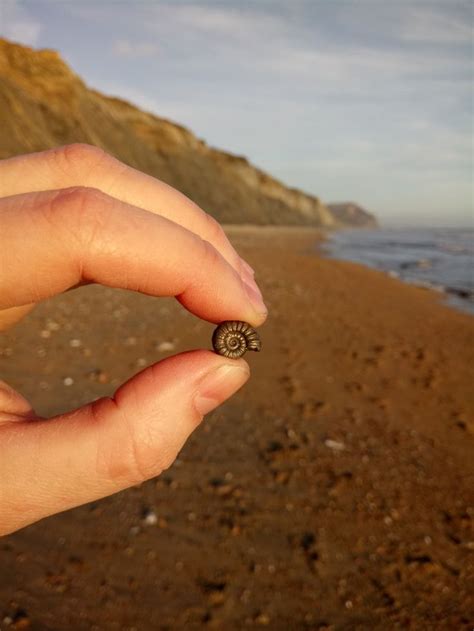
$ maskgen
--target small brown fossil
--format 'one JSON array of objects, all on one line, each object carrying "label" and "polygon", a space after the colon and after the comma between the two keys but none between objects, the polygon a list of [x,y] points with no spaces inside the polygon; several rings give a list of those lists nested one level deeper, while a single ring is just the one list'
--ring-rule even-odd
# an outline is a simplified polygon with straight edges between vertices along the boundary
[{"label": "small brown fossil", "polygon": [[215,330],[213,334],[212,341],[213,347],[216,353],[234,359],[243,356],[247,350],[257,351],[261,351],[261,342],[259,336],[253,327],[247,323],[242,321],[223,321]]}]

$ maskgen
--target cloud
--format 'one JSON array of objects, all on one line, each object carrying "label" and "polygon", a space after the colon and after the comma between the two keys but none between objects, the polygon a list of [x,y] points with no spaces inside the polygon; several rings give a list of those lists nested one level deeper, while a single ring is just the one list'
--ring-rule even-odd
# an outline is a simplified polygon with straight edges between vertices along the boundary
[{"label": "cloud", "polygon": [[[381,96],[375,88],[383,80],[389,85],[391,95],[401,88],[411,88],[415,81],[443,83],[442,89],[447,90],[451,84],[469,83],[471,76],[470,60],[464,55],[460,57],[457,45],[467,42],[471,28],[462,20],[462,11],[449,11],[436,4],[414,2],[413,6],[366,2],[347,4],[344,11],[317,3],[306,2],[290,5],[275,1],[270,12],[264,5],[231,3],[159,2],[147,8],[142,15],[143,29],[165,43],[174,69],[180,65],[203,75],[214,76],[227,64],[237,82],[261,79],[261,85],[276,84],[276,79],[312,87],[313,94],[361,95],[371,93],[376,99]],[[181,43],[172,58],[173,45],[170,36]]]},{"label": "cloud", "polygon": [[209,4],[202,0],[196,2],[176,0],[168,1],[141,2],[134,5],[115,0],[110,0],[106,3],[65,3],[65,8],[70,16],[99,23],[103,20],[109,19],[112,6],[115,16],[125,17],[128,24],[153,33],[172,33],[177,36],[181,35],[183,29],[203,34],[224,35],[230,37],[251,36],[257,32],[270,29],[279,29],[285,26],[284,21],[277,15],[273,15],[270,11],[251,8],[242,8],[238,2],[220,2]]},{"label": "cloud", "polygon": [[[439,85],[439,90],[447,90],[451,84],[469,90],[471,66],[468,59],[460,60],[454,65],[457,72],[453,72],[453,60],[447,55],[439,55],[436,51],[431,54],[410,50],[378,50],[371,47],[348,44],[343,47],[334,47],[326,49],[304,49],[297,46],[287,48],[282,54],[261,58],[256,63],[260,71],[282,77],[293,82],[306,81],[308,85],[312,82],[314,94],[325,95],[342,98],[364,96],[372,102],[386,100],[403,91],[418,89],[423,84]],[[385,91],[376,90],[380,86],[382,81],[384,85]]]},{"label": "cloud", "polygon": [[[427,2],[397,5],[360,1],[345,5],[344,10],[309,1],[291,5],[275,0],[270,11],[264,4],[232,2],[157,1],[153,3],[140,3],[140,10],[131,10],[125,3],[111,2],[118,18],[129,25],[131,32],[113,43],[112,51],[118,57],[145,58],[159,54],[165,64],[210,73],[214,76],[227,64],[239,80],[239,73],[245,73],[250,77],[261,76],[263,81],[284,75],[290,80],[312,80],[318,84],[318,93],[331,92],[335,89],[347,93],[359,93],[380,80],[430,79],[456,81],[461,78],[452,74],[453,60],[458,70],[470,81],[470,61],[460,61],[454,49],[457,43],[465,43],[470,37],[470,27],[462,17],[462,11],[449,11],[441,6]],[[68,11],[94,21],[104,19],[104,5],[67,3]],[[457,0],[452,5],[462,7]],[[148,32],[150,41],[143,37]]]},{"label": "cloud", "polygon": [[447,15],[445,11],[428,7],[420,8],[421,7],[407,8],[403,15],[403,19],[400,25],[399,34],[401,39],[410,42],[417,42],[437,44],[470,44],[472,40],[472,30],[469,15],[465,16],[469,20],[463,19],[463,15]]},{"label": "cloud", "polygon": [[191,27],[196,30],[212,32],[228,36],[237,36],[242,33],[249,34],[264,30],[268,32],[268,29],[279,30],[285,25],[279,17],[268,12],[263,12],[252,9],[242,9],[237,6],[211,6],[191,4],[181,5],[163,4],[156,7],[156,13],[172,20]]},{"label": "cloud", "polygon": [[22,3],[17,0],[0,0],[0,31],[2,35],[8,39],[25,44],[33,46],[37,46],[42,28],[41,23],[32,17]]},{"label": "cloud", "polygon": [[159,54],[160,48],[155,42],[133,42],[128,39],[121,39],[114,42],[113,47],[113,53],[116,55],[121,57],[136,58],[155,56]]}]

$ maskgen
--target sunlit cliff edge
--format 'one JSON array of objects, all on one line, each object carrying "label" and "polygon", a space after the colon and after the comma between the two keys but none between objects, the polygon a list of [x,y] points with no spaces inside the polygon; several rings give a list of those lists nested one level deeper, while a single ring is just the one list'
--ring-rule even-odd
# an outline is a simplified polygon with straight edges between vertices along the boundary
[{"label": "sunlit cliff edge", "polygon": [[106,96],[88,87],[53,50],[36,50],[0,39],[0,159],[24,153],[38,151],[73,142],[84,142],[99,146],[127,164],[161,179],[184,193],[223,223],[306,225],[334,228],[344,225],[371,226],[375,224],[374,216],[357,210],[348,214],[333,211],[316,197],[286,186],[266,173],[250,164],[246,158],[212,148],[184,127],[139,109],[124,100]]}]

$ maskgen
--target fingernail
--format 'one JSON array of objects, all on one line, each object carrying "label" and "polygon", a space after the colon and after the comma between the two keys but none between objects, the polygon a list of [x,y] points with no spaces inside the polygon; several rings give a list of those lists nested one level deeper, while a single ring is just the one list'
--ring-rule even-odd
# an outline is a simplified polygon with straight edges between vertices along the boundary
[{"label": "fingernail", "polygon": [[194,399],[194,405],[199,414],[204,415],[210,412],[236,392],[248,379],[250,374],[248,368],[245,364],[237,363],[235,364],[225,364],[207,374],[198,386],[198,391]]},{"label": "fingernail", "polygon": [[241,271],[241,277],[243,281],[250,285],[254,284],[255,283],[254,276],[252,273],[242,266]]},{"label": "fingernail", "polygon": [[255,276],[255,270],[243,259],[241,259],[242,266],[243,268],[247,273],[253,277]]},{"label": "fingernail", "polygon": [[243,281],[250,285],[255,282],[254,279],[255,273],[253,269],[240,257],[240,275]]},{"label": "fingernail", "polygon": [[267,315],[268,310],[265,304],[261,293],[255,281],[251,282],[244,281],[244,284],[248,298],[251,303],[253,308],[258,314],[263,315]]}]

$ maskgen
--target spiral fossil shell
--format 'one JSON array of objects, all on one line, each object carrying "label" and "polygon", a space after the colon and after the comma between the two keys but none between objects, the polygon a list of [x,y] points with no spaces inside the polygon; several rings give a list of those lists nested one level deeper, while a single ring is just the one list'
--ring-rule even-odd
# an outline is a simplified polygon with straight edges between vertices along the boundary
[{"label": "spiral fossil shell", "polygon": [[257,351],[261,351],[261,341],[255,329],[245,322],[241,321],[224,321],[215,329],[212,339],[213,348],[219,354],[233,359],[241,357],[248,350]]}]

